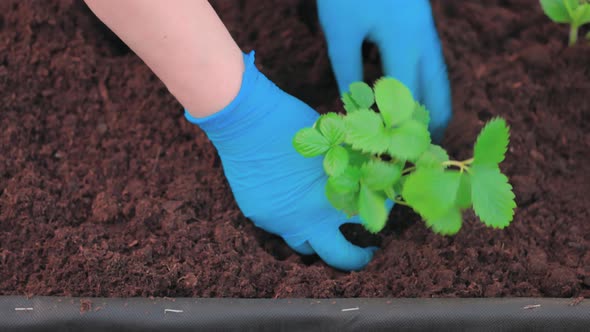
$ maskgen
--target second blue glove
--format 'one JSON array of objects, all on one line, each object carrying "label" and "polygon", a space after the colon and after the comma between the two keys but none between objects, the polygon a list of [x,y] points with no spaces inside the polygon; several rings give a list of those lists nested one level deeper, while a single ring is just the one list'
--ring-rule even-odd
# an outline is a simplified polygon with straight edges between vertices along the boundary
[{"label": "second blue glove", "polygon": [[440,143],[445,129],[451,117],[451,100],[449,84],[439,38],[433,20],[431,8],[428,0],[317,0],[318,13],[327,42],[329,55],[339,88],[341,93],[347,91],[350,83],[363,80],[362,60],[362,44],[365,39],[375,42],[380,51],[385,75],[399,79],[412,91],[414,98],[425,104],[431,115],[430,130],[434,141]]}]

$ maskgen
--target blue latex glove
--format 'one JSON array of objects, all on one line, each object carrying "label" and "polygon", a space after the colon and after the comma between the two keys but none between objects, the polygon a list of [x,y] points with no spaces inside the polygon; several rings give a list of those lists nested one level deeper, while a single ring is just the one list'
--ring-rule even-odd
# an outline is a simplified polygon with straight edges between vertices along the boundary
[{"label": "blue latex glove", "polygon": [[362,59],[362,44],[365,39],[372,41],[378,46],[382,59],[384,75],[398,78],[411,90],[415,98],[425,104],[431,115],[430,131],[435,142],[440,142],[446,127],[451,117],[451,104],[450,89],[440,43],[434,23],[429,0],[317,0],[318,14],[327,42],[329,55],[339,88],[341,93],[347,91],[350,83],[363,80]]},{"label": "blue latex glove", "polygon": [[346,215],[332,207],[325,195],[326,176],[323,171],[322,157],[304,158],[296,152],[292,144],[293,136],[302,128],[311,126],[320,115],[304,103],[281,90],[259,72],[254,63],[254,52],[244,56],[245,70],[239,94],[227,107],[217,113],[205,118],[195,118],[185,112],[186,119],[203,129],[216,148],[221,159],[224,171],[241,211],[259,227],[271,233],[281,236],[292,249],[301,254],[307,255],[316,253],[328,264],[341,270],[357,270],[363,268],[372,258],[375,248],[362,248],[354,245],[344,238],[338,227],[345,223],[359,223],[359,218],[348,219]]}]

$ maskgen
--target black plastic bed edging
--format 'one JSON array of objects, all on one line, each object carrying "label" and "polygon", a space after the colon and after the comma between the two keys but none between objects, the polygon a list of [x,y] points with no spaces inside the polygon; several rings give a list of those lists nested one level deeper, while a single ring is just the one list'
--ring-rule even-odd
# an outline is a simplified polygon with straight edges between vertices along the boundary
[{"label": "black plastic bed edging", "polygon": [[590,331],[590,301],[548,298],[438,299],[262,299],[140,298],[84,298],[0,296],[0,331],[77,331],[81,332],[98,331],[208,331],[212,330],[263,331],[404,331],[411,330],[434,331]]}]

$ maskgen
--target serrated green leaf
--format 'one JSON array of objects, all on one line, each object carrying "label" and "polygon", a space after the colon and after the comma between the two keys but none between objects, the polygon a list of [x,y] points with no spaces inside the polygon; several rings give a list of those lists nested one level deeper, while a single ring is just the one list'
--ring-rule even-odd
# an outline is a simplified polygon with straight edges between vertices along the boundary
[{"label": "serrated green leaf", "polygon": [[393,201],[395,201],[397,197],[397,194],[393,188],[394,187],[389,187],[385,189],[384,192],[389,199]]},{"label": "serrated green leaf", "polygon": [[325,193],[328,200],[335,209],[343,211],[350,216],[354,215],[358,213],[358,191],[345,192],[345,193],[335,190],[332,183],[328,181],[325,187]]},{"label": "serrated green leaf", "polygon": [[471,195],[471,182],[469,174],[465,172],[462,172],[460,178],[460,182],[459,187],[457,193],[456,201],[455,205],[461,209],[466,209],[470,208],[472,204]]},{"label": "serrated green leaf", "polygon": [[460,180],[458,172],[446,172],[441,169],[433,168],[423,168],[417,170],[408,176],[404,184],[402,194],[405,201],[418,213],[425,219],[436,220],[443,217],[448,210],[454,205]]},{"label": "serrated green leaf", "polygon": [[389,77],[385,77],[376,81],[374,86],[376,103],[387,127],[390,127],[399,125],[410,119],[414,110],[415,103],[411,91],[399,80]]},{"label": "serrated green leaf", "polygon": [[404,176],[402,176],[398,181],[394,183],[393,187],[393,191],[395,191],[395,193],[399,195],[400,194],[403,192],[403,189],[406,181],[408,177],[408,175]]},{"label": "serrated green leaf", "polygon": [[582,4],[576,9],[575,13],[574,22],[579,26],[589,23],[590,23],[590,4],[588,3],[583,3],[585,4]]},{"label": "serrated green leaf", "polygon": [[449,157],[447,153],[443,148],[439,146],[434,144],[430,144],[428,148],[419,158],[415,163],[418,168],[425,167],[435,167],[446,168],[441,164],[444,162],[449,161]]},{"label": "serrated green leaf", "polygon": [[365,185],[361,185],[358,204],[360,216],[364,226],[369,232],[376,233],[383,229],[387,220],[388,214],[385,204],[385,197],[375,192]]},{"label": "serrated green leaf", "polygon": [[330,148],[330,144],[326,138],[315,128],[303,128],[297,132],[293,140],[293,145],[297,152],[306,157],[314,157],[320,155],[324,153]]},{"label": "serrated green leaf", "polygon": [[367,109],[361,109],[347,115],[345,119],[345,123],[347,130],[347,134],[345,140],[346,143],[351,144],[354,149],[361,150],[362,152],[377,153],[383,153],[388,150],[389,142],[387,135],[385,133],[385,128],[382,120],[379,114]]},{"label": "serrated green leaf", "polygon": [[428,127],[430,122],[430,116],[428,111],[425,106],[419,103],[420,102],[415,102],[414,113],[413,111],[412,118],[415,120],[421,123],[426,127]]},{"label": "serrated green leaf", "polygon": [[474,148],[474,163],[481,164],[497,165],[504,160],[504,156],[507,150],[509,139],[509,129],[504,119],[500,118],[494,118],[486,124],[478,136]]},{"label": "serrated green leaf", "polygon": [[541,6],[545,14],[553,21],[559,23],[568,23],[571,21],[571,17],[563,1],[564,0],[540,0]]},{"label": "serrated green leaf", "polygon": [[434,219],[425,219],[427,226],[431,228],[435,233],[443,235],[453,235],[457,233],[460,229],[462,225],[462,215],[461,211],[456,208],[450,208],[442,217]]},{"label": "serrated green leaf", "polygon": [[576,11],[579,6],[579,0],[562,0],[565,7],[568,13],[570,18],[573,20]]},{"label": "serrated green leaf", "polygon": [[328,178],[331,188],[335,191],[340,193],[357,192],[359,189],[359,183],[361,175],[360,168],[349,166],[338,176],[332,176]]},{"label": "serrated green leaf", "polygon": [[343,147],[339,146],[334,146],[329,149],[323,161],[324,171],[330,176],[337,176],[343,173],[347,166],[349,160],[347,151]]},{"label": "serrated green leaf", "polygon": [[388,187],[391,187],[401,176],[402,170],[400,164],[387,162],[380,160],[370,160],[361,166],[361,178],[363,183],[373,190],[378,191],[383,190]]},{"label": "serrated green leaf", "polygon": [[374,102],[374,98],[373,91],[370,86],[363,82],[354,82],[349,85],[350,94],[352,98],[360,108],[370,108]]},{"label": "serrated green leaf", "polygon": [[343,118],[339,115],[335,113],[327,113],[319,117],[318,126],[320,131],[330,144],[335,145],[339,144],[343,142],[346,134],[346,130]]},{"label": "serrated green leaf", "polygon": [[353,149],[351,146],[347,145],[345,147],[349,155],[349,164],[360,168],[364,162],[372,157],[372,155]]},{"label": "serrated green leaf", "polygon": [[391,156],[401,159],[412,161],[417,160],[429,147],[431,140],[429,131],[424,125],[414,120],[409,120],[397,128],[390,129],[390,144],[388,150],[387,150]]},{"label": "serrated green leaf", "polygon": [[352,95],[348,92],[344,92],[341,97],[342,103],[343,101],[343,106],[347,113],[351,113],[358,110],[359,108],[358,104],[353,100]]},{"label": "serrated green leaf", "polygon": [[473,208],[476,214],[486,225],[496,228],[503,228],[509,225],[513,218],[516,205],[514,199],[515,197],[512,191],[512,187],[509,183],[507,177],[501,173],[500,169],[496,166],[473,164],[470,169],[471,187],[471,193]]}]

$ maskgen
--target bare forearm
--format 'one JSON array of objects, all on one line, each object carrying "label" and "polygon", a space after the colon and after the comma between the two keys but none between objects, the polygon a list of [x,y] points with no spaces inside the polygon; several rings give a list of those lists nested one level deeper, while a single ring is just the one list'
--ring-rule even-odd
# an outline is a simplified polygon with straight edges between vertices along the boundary
[{"label": "bare forearm", "polygon": [[217,112],[231,102],[239,90],[244,67],[241,51],[209,3],[204,0],[176,0],[172,1],[150,0],[85,0],[93,12],[139,56],[164,83],[170,91],[193,116],[202,117]]}]

